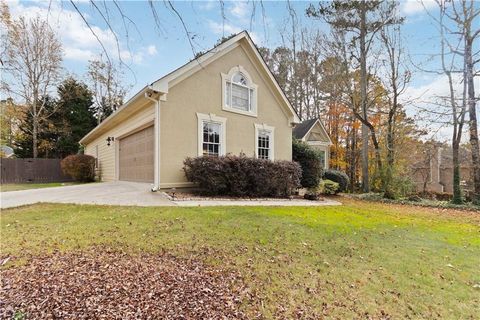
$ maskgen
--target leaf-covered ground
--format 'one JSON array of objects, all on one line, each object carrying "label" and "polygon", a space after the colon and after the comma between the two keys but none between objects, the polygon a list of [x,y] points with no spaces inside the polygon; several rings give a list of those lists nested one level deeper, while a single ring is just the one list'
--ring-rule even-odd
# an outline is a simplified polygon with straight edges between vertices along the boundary
[{"label": "leaf-covered ground", "polygon": [[3,271],[1,282],[2,290],[0,297],[2,303],[0,316],[5,319],[23,316],[33,319],[158,319],[245,319],[244,313],[237,310],[246,291],[240,283],[237,273],[210,267],[191,259],[177,259],[171,256],[154,254],[130,255],[123,252],[102,247],[97,247],[87,251],[68,253],[57,253],[47,256],[37,257],[25,265]]},{"label": "leaf-covered ground", "polygon": [[[294,207],[264,208],[260,207],[154,208],[61,205],[47,204],[4,210],[1,215],[1,259],[8,259],[2,269],[2,312],[20,312],[24,315],[34,314],[27,305],[40,305],[46,297],[58,313],[69,308],[68,301],[74,301],[84,294],[93,295],[105,314],[110,315],[108,301],[122,301],[128,297],[136,297],[133,301],[147,301],[153,310],[166,313],[159,301],[148,300],[152,289],[167,295],[164,301],[174,301],[175,296],[168,296],[168,283],[178,288],[178,295],[191,299],[184,307],[185,312],[193,312],[199,302],[197,298],[205,296],[207,306],[211,298],[219,294],[226,299],[216,299],[221,308],[209,308],[201,312],[217,312],[212,318],[235,317],[278,319],[359,318],[385,319],[410,318],[430,318],[477,319],[480,309],[480,213],[379,204],[343,199],[346,205],[335,207],[302,208]],[[66,300],[51,301],[53,293],[42,296],[38,290],[43,280],[49,290],[67,290],[70,285],[79,290]],[[113,317],[126,318],[137,308],[134,303],[132,307],[116,308],[117,312]],[[88,277],[101,278],[106,282],[86,285],[82,281]],[[183,287],[174,282],[178,271],[189,285]],[[163,277],[146,276],[150,271],[167,270]],[[146,280],[137,279],[130,266],[136,266]],[[120,288],[130,278],[131,287],[123,293]],[[102,267],[111,260],[119,265],[110,269]],[[7,290],[13,292],[11,300],[5,299]],[[34,270],[49,270],[45,276]],[[30,287],[28,279],[36,279]],[[105,289],[99,293],[95,291],[97,287]],[[212,291],[202,292],[204,286]],[[146,313],[137,318],[148,318]],[[87,311],[90,317],[96,315]]]}]

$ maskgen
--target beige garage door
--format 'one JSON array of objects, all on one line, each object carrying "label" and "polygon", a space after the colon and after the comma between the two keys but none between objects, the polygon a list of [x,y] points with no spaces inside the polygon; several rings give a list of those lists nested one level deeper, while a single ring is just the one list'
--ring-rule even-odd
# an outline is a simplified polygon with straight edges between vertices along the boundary
[{"label": "beige garage door", "polygon": [[132,134],[120,140],[119,151],[119,179],[125,181],[149,182],[153,182],[154,172],[154,130],[152,126]]}]

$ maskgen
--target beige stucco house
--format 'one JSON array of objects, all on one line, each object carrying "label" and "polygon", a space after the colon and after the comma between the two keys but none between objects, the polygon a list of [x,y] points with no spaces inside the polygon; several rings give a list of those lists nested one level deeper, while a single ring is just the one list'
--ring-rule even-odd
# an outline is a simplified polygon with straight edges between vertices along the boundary
[{"label": "beige stucco house", "polygon": [[[415,153],[413,159],[418,161],[412,163],[411,168],[410,176],[415,184],[417,192],[424,192],[453,193],[453,152],[450,146],[439,143],[429,143]],[[460,173],[460,183],[463,191],[467,193],[473,190],[473,166],[471,160],[471,151],[461,147],[459,151]]]},{"label": "beige stucco house", "polygon": [[189,186],[182,169],[184,158],[205,155],[245,154],[249,156],[274,160],[279,159],[292,160],[292,129],[300,120],[260,55],[247,32],[241,32],[208,52],[145,87],[114,113],[81,139],[80,143],[85,147],[85,153],[97,158],[99,175],[103,181],[120,180],[150,182],[154,189]]},{"label": "beige stucco house", "polygon": [[314,118],[315,119],[306,120],[295,126],[293,130],[293,136],[297,139],[305,142],[320,152],[321,158],[323,165],[324,169],[329,169],[330,151],[330,147],[332,143],[327,131],[320,119]]}]

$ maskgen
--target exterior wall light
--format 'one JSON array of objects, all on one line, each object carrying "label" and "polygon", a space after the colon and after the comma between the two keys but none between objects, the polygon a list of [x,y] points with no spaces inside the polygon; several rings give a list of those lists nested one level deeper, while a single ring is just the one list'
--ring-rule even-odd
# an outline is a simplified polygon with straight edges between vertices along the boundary
[{"label": "exterior wall light", "polygon": [[112,141],[113,143],[115,139],[114,137],[107,137],[106,142],[107,140],[107,146],[110,146]]}]

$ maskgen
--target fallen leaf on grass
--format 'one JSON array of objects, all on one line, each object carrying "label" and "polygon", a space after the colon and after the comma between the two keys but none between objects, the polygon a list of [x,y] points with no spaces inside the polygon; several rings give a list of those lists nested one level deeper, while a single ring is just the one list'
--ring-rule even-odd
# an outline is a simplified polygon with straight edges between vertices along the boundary
[{"label": "fallen leaf on grass", "polygon": [[208,266],[194,259],[180,259],[166,254],[160,255],[147,254],[139,255],[132,255],[103,248],[96,248],[90,251],[64,254],[58,252],[49,256],[35,257],[26,265],[1,271],[0,318],[10,319],[20,312],[33,319],[58,318],[84,319],[88,318],[133,319],[153,318],[160,319],[244,319],[247,317],[238,309],[247,291],[241,283],[240,274],[227,270]]}]

